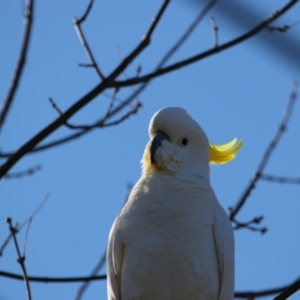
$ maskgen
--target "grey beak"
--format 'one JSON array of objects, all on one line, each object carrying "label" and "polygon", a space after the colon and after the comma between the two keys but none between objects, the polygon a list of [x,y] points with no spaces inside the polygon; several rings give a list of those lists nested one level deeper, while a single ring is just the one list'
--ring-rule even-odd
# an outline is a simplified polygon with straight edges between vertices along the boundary
[{"label": "grey beak", "polygon": [[154,156],[156,152],[156,151],[161,145],[162,140],[166,139],[166,140],[170,141],[169,137],[165,133],[161,131],[157,131],[152,140],[150,148],[150,152],[151,164],[154,164],[155,162]]}]

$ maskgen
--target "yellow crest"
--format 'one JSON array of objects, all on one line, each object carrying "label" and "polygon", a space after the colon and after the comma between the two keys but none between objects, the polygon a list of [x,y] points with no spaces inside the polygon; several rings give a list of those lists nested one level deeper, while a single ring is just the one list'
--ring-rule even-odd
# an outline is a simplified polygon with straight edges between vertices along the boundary
[{"label": "yellow crest", "polygon": [[234,158],[241,147],[243,143],[242,141],[237,142],[237,138],[234,138],[233,140],[226,144],[222,145],[217,145],[209,143],[209,153],[210,163],[213,164],[225,164],[229,162]]}]

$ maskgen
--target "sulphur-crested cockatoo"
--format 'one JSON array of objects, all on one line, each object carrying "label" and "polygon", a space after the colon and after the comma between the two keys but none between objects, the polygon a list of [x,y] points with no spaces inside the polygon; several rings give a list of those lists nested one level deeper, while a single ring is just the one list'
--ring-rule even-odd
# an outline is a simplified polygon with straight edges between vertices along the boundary
[{"label": "sulphur-crested cockatoo", "polygon": [[142,161],[142,176],[133,188],[127,201],[114,223],[110,232],[107,251],[107,272],[108,300],[232,300],[234,292],[234,244],[233,231],[228,217],[218,202],[210,184],[209,173],[209,163],[221,164],[232,160],[242,144],[235,139],[226,145],[214,145],[209,143],[206,135],[200,126],[182,108],[170,107],[158,111],[151,119],[149,127],[150,140],[145,149]]}]

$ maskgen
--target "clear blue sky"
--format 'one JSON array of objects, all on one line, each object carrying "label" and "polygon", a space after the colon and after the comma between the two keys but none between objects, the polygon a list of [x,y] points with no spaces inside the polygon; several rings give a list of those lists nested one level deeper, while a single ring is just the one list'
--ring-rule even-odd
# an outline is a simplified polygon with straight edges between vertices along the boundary
[{"label": "clear blue sky", "polygon": [[[270,40],[281,39],[278,46],[300,37],[300,24],[284,34],[263,32],[242,44],[177,71],[154,80],[139,98],[143,105],[137,114],[118,126],[94,131],[80,139],[50,150],[27,156],[20,160],[11,171],[16,172],[41,164],[43,169],[30,177],[12,180],[3,180],[0,184],[0,245],[8,233],[5,217],[21,222],[31,214],[49,192],[50,197],[43,209],[33,220],[27,242],[26,265],[29,276],[87,276],[104,251],[110,227],[122,205],[129,183],[135,183],[141,174],[140,160],[148,138],[147,128],[151,116],[161,108],[169,106],[183,106],[205,130],[211,142],[220,144],[237,137],[245,142],[235,161],[225,166],[212,166],[211,171],[212,185],[222,206],[226,209],[235,204],[258,165],[264,151],[275,132],[285,109],[292,80],[300,78],[300,64],[288,59],[289,54],[278,55],[274,49],[266,46]],[[15,100],[0,137],[1,151],[17,150],[23,143],[56,118],[57,114],[49,105],[48,98],[52,97],[63,111],[97,84],[98,78],[92,69],[79,68],[76,64],[89,62],[71,23],[73,16],[80,16],[85,9],[87,1],[36,1],[34,25],[27,63]],[[269,229],[265,235],[244,230],[236,231],[236,291],[267,289],[287,284],[299,277],[300,227],[300,186],[279,184],[260,181],[238,217],[242,221],[247,221],[256,216],[264,215],[263,225]],[[82,26],[103,74],[109,74],[124,56],[136,46],[145,32],[162,1],[96,1],[88,19]],[[135,66],[141,65],[143,74],[150,71],[191,22],[201,7],[193,1],[174,1],[169,6],[152,39],[151,44],[126,71],[126,76],[135,76]],[[23,29],[22,2],[5,0],[0,3],[0,36],[1,44],[0,67],[0,99],[4,99],[19,50]],[[257,21],[240,26],[215,7],[205,18],[189,40],[170,61],[174,62],[213,47],[213,36],[209,17],[214,16],[220,29],[219,38],[221,44],[251,28]],[[300,103],[296,103],[288,128],[266,167],[266,173],[299,178]],[[33,299],[73,299],[80,284],[55,284],[31,283]],[[104,114],[110,99],[100,96],[71,119],[72,123],[90,123]],[[0,299],[12,300],[26,299],[23,282],[0,277]],[[13,245],[11,242],[0,259],[0,270],[21,273]],[[256,4],[248,0],[244,2],[265,17],[285,4],[285,1],[274,0]],[[92,284],[82,299],[106,299],[106,281],[97,281]],[[278,26],[299,21],[299,4],[277,22]],[[63,127],[46,140],[50,141],[69,133]],[[129,87],[117,94],[122,100],[132,91]],[[17,236],[22,246],[25,231]],[[299,294],[290,299],[299,299]]]}]

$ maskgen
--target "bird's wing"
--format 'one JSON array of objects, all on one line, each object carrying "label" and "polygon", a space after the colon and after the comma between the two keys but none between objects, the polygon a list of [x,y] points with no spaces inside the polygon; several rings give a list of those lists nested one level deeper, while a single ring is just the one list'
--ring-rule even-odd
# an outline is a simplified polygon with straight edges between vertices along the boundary
[{"label": "bird's wing", "polygon": [[213,231],[216,251],[218,261],[219,273],[220,291],[219,296],[219,300],[232,300],[234,293],[234,240],[232,227],[227,215],[221,206],[215,215]]},{"label": "bird's wing", "polygon": [[118,218],[114,223],[110,231],[107,249],[107,284],[108,300],[121,300],[120,293],[120,287],[121,273],[123,257],[124,249],[123,245],[121,241],[119,232],[118,232],[117,228]]}]

